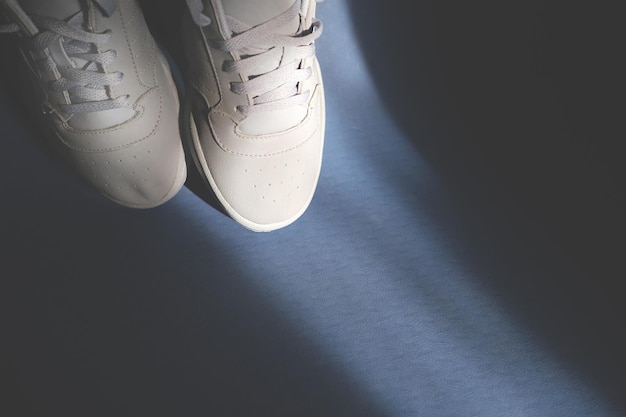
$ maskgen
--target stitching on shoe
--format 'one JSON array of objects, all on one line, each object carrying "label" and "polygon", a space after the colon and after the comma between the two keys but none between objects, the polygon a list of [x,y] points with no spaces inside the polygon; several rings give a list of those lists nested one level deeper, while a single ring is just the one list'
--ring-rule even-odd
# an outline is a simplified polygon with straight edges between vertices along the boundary
[{"label": "stitching on shoe", "polygon": [[[125,18],[126,14],[124,5],[119,4],[118,11],[120,14],[120,19],[122,23],[122,27],[128,48],[129,48],[131,61],[135,71],[135,76],[137,80],[140,85],[146,88],[150,88],[155,87],[144,82],[140,76],[141,72],[138,67],[136,60],[132,43],[127,28],[127,23]],[[156,52],[154,49],[155,45],[154,46],[155,42],[149,42],[153,45],[151,49],[152,55],[148,60],[154,65],[155,64],[154,59]],[[153,82],[156,86],[156,78],[153,72]],[[142,13],[139,9],[136,13]],[[147,32],[150,29],[146,28]]]},{"label": "stitching on shoe", "polygon": [[[315,119],[314,121],[316,127],[308,137],[296,145],[292,147],[278,152],[261,154],[252,154],[236,152],[224,145],[223,141],[220,141],[218,137],[214,137],[220,148],[229,153],[235,155],[247,157],[264,157],[275,156],[287,153],[293,150],[297,149],[301,147],[305,144],[318,132],[319,126],[319,122],[321,118],[321,111],[316,111]],[[236,133],[235,133],[239,138],[245,140],[250,141],[259,140],[258,138],[256,139],[242,136]],[[278,134],[265,136],[265,138],[270,139],[274,139],[286,133],[281,133],[283,134]],[[216,112],[224,115],[226,115],[221,112]],[[311,120],[309,118],[309,123]]]},{"label": "stitching on shoe", "polygon": [[[141,142],[154,135],[156,132],[162,120],[162,113],[164,101],[163,94],[160,87],[154,87],[141,97],[144,97],[152,93],[152,91],[159,91],[159,110],[154,127],[147,135],[137,140],[113,147],[92,149],[80,147],[69,143],[55,130],[55,133],[62,143],[72,149],[85,152],[101,152],[112,151],[126,148]],[[80,136],[95,136],[104,133],[112,133],[116,131],[124,129],[128,123],[131,123],[140,119],[145,115],[145,107],[139,106],[134,110],[138,110],[138,115],[126,122],[113,128],[90,131],[80,131],[73,128],[65,122],[61,124],[68,130]]]}]

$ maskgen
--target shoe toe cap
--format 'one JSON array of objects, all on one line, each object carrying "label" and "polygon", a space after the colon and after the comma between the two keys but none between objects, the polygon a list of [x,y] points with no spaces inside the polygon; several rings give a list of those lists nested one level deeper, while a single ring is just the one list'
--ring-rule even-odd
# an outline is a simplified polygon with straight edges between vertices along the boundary
[{"label": "shoe toe cap", "polygon": [[215,184],[214,190],[228,214],[245,227],[257,231],[271,231],[288,225],[301,216],[308,206],[313,196],[320,172],[321,152],[319,145],[311,141],[311,143],[292,151],[278,155],[261,157],[248,157],[229,154],[222,154],[214,164],[210,174]]},{"label": "shoe toe cap", "polygon": [[182,186],[186,177],[186,169],[182,147],[178,142],[172,141],[157,143],[150,141],[144,141],[129,147],[114,151],[83,153],[80,158],[76,159],[76,166],[86,180],[108,198],[124,206],[135,208],[151,208],[164,203],[174,196]]}]

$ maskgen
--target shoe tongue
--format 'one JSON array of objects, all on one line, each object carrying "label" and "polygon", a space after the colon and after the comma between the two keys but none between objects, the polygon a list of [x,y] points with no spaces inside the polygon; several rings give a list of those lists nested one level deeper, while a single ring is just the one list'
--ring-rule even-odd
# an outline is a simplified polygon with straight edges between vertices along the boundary
[{"label": "shoe tongue", "polygon": [[80,0],[19,0],[20,5],[26,13],[39,16],[52,17],[60,20],[64,20],[69,17],[74,15],[82,10]]},{"label": "shoe tongue", "polygon": [[241,22],[251,26],[255,26],[268,21],[288,10],[297,0],[229,0],[223,2],[223,7],[226,14]]}]

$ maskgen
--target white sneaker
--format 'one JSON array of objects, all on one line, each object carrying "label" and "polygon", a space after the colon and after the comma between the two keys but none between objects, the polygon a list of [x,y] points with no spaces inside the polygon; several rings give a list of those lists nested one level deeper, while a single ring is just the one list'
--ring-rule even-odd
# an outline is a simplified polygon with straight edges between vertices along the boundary
[{"label": "white sneaker", "polygon": [[166,60],[159,50],[147,27],[137,0],[0,0],[0,6],[13,23],[0,27],[5,32],[17,32],[21,38],[19,46],[26,63],[27,71],[39,95],[39,101],[52,142],[78,173],[105,196],[124,206],[139,208],[153,207],[168,201],[179,191],[186,179],[186,168],[178,121],[178,95]]},{"label": "white sneaker", "polygon": [[324,92],[320,70],[315,54],[314,42],[322,32],[321,22],[314,18],[317,0],[187,0],[188,8],[183,26],[183,43],[185,48],[187,89],[182,112],[183,135],[188,139],[193,157],[201,173],[228,214],[246,228],[256,231],[270,231],[287,226],[300,217],[309,205],[317,185],[321,167],[325,122]]}]

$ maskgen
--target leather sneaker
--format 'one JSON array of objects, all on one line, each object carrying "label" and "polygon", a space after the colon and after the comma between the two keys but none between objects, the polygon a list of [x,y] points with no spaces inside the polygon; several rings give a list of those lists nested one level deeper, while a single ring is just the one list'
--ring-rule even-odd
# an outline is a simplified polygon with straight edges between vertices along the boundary
[{"label": "leather sneaker", "polygon": [[320,69],[315,54],[315,41],[322,33],[322,24],[315,16],[316,0],[187,0],[188,8],[183,25],[183,42],[186,57],[185,64],[186,90],[181,117],[183,134],[199,171],[229,216],[245,227],[254,231],[272,231],[289,225],[303,214],[311,202],[319,177],[322,159],[325,123],[324,91]]},{"label": "leather sneaker", "polygon": [[164,203],[173,197],[184,184],[187,172],[178,123],[179,106],[177,93],[167,61],[151,35],[137,0],[0,0],[2,10],[11,23],[1,26],[2,32],[17,32],[19,49],[26,63],[26,72],[36,91],[45,129],[53,145],[79,174],[106,197],[122,205],[135,208],[150,208]]}]

